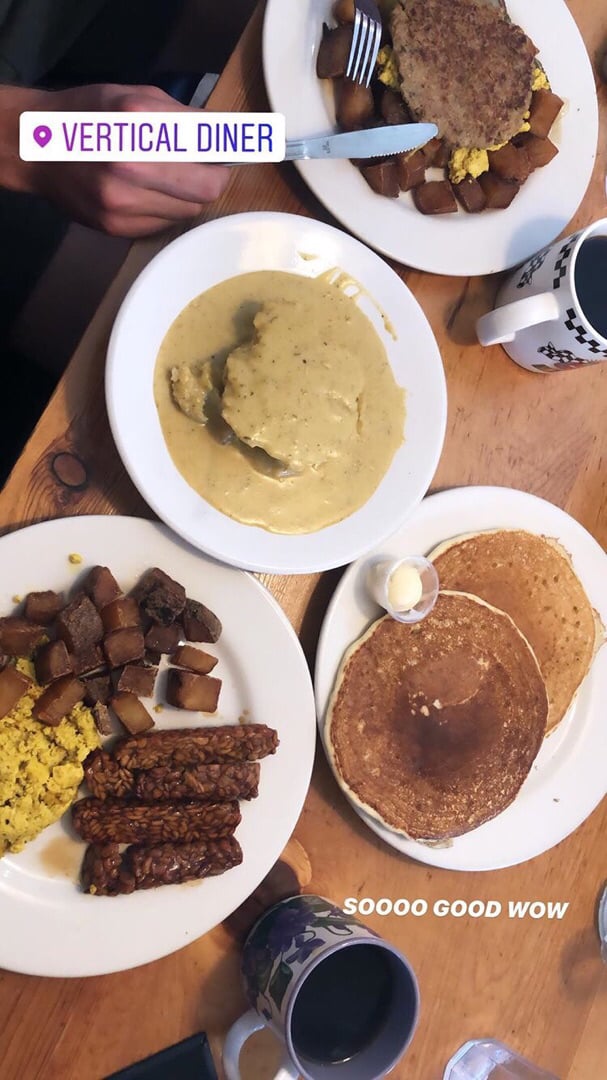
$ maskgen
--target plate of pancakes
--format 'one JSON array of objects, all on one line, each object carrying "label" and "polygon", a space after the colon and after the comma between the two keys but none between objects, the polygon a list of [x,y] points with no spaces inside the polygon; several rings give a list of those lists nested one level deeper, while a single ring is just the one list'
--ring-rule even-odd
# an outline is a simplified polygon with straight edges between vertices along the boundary
[{"label": "plate of pancakes", "polygon": [[[428,73],[417,64],[410,73],[416,84],[408,88],[409,100],[418,100],[423,89],[433,108],[438,100],[442,113],[431,115],[442,133],[457,124],[462,131],[474,130],[460,124],[464,104],[471,119],[489,114],[488,103],[495,102],[496,133],[504,128],[500,124],[516,105],[518,120],[525,121],[526,102],[521,103],[520,73],[521,51],[513,34],[509,48],[486,60],[486,8],[493,8],[492,17],[517,23],[528,37],[552,89],[565,103],[549,135],[559,153],[543,168],[535,168],[507,209],[486,209],[479,213],[454,212],[430,216],[417,211],[410,190],[392,198],[373,192],[357,167],[348,160],[303,160],[296,165],[311,190],[344,227],[383,254],[421,270],[452,275],[477,275],[496,272],[516,265],[553,240],[565,228],[583,199],[595,162],[598,133],[598,114],[595,80],[584,42],[564,0],[504,0],[444,0],[432,0],[431,31],[444,19],[444,27],[461,35],[445,56],[442,34],[431,33],[428,41],[416,42],[418,55],[428,57]],[[334,27],[333,0],[267,0],[263,36],[263,61],[265,81],[272,108],[284,114],[290,139],[325,134],[337,130],[332,80],[317,78],[316,61],[324,24]],[[462,75],[455,46],[463,48],[475,77],[470,79]],[[380,0],[380,6],[386,13],[392,0]],[[439,173],[429,169],[427,179],[439,179]],[[438,93],[427,94],[435,80]],[[417,110],[416,119],[431,118]],[[463,143],[468,148],[488,143]]]},{"label": "plate of pancakes", "polygon": [[[421,862],[458,870],[490,870],[521,863],[548,850],[576,829],[607,794],[607,734],[603,704],[607,695],[607,554],[588,532],[563,510],[533,495],[506,488],[470,487],[446,491],[428,497],[388,542],[348,568],[333,597],[322,627],[316,664],[315,687],[319,727],[328,760],[339,785],[360,817],[389,845]],[[431,613],[415,625],[396,622],[378,607],[367,586],[369,570],[377,560],[415,554],[430,557],[439,573],[440,593]]]}]

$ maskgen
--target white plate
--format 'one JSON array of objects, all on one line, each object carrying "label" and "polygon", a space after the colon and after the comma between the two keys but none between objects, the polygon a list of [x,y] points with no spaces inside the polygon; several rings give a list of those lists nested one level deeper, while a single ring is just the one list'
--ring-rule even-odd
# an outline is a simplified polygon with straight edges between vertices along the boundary
[{"label": "white plate", "polygon": [[[396,834],[352,804],[364,821],[387,843],[422,863],[457,870],[488,870],[514,865],[537,856],[557,844],[581,824],[607,793],[607,729],[603,707],[607,696],[607,645],[600,649],[572,707],[556,730],[546,738],[530,773],[514,802],[501,815],[454,841],[449,848],[430,848]],[[469,487],[442,492],[427,498],[397,535],[375,552],[395,557],[407,553],[429,553],[438,543],[463,533],[498,528],[519,528],[557,538],[572,556],[575,569],[595,609],[607,626],[607,554],[582,526],[558,507],[534,496],[512,489],[489,487]],[[361,560],[347,570],[334,595],[323,625],[317,656],[315,680],[317,709],[322,734],[326,709],[339,664],[347,648],[381,612],[365,591],[364,578],[367,560]]]},{"label": "white plate", "polygon": [[[555,91],[567,103],[551,135],[561,152],[546,168],[537,170],[525,184],[508,210],[469,215],[460,208],[459,213],[435,217],[424,216],[415,209],[409,192],[394,200],[374,194],[355,167],[347,161],[301,161],[296,165],[314,193],[345,227],[381,252],[418,269],[453,275],[476,275],[496,272],[520,263],[559,234],[574,215],[585,193],[595,160],[598,131],[598,111],[594,77],[586,49],[575,22],[563,0],[507,0],[511,18],[522,26],[539,48],[539,56]],[[323,134],[335,129],[335,113],[329,83],[316,78],[315,67],[323,20],[333,25],[330,13],[333,0],[268,0],[263,33],[263,59],[266,84],[272,108],[286,115],[288,138]]]},{"label": "white plate", "polygon": [[[127,969],[157,959],[190,943],[222,921],[252,893],[279,857],[298,819],[309,785],[314,752],[316,729],[312,688],[307,666],[296,635],[283,612],[262,585],[248,575],[211,562],[170,535],[163,526],[132,517],[95,516],[54,520],[0,538],[0,613],[11,612],[13,595],[37,589],[69,589],[85,569],[96,564],[108,565],[124,588],[130,588],[144,569],[158,565],[184,584],[189,594],[206,602],[222,619],[224,631],[216,646],[208,646],[220,659],[215,673],[223,680],[219,712],[208,723],[235,723],[243,713],[250,722],[264,722],[278,730],[281,743],[275,755],[262,762],[259,798],[241,806],[243,819],[236,832],[244,853],[243,863],[220,877],[181,886],[175,885],[117,898],[92,897],[79,891],[76,880],[86,845],[74,842],[71,849],[72,874],[49,869],[48,859],[68,830],[65,818],[47,829],[21,853],[0,858],[0,967],[25,973],[48,976],[88,976]],[[157,727],[200,726],[192,715],[167,707],[157,717]],[[82,566],[69,565],[68,553],[82,554]]]},{"label": "white plate", "polygon": [[[160,252],[134,283],[118,314],[109,345],[105,392],[115,444],[134,483],[158,516],[190,543],[221,560],[251,570],[289,574],[319,571],[348,563],[393,532],[424,495],[432,479],[442,447],[446,421],[446,389],[439,349],[419,304],[398,276],[371,250],[339,230],[302,217],[276,213],[251,213],[220,219],[191,230]],[[404,442],[375,493],[362,508],[335,525],[304,535],[281,535],[237,522],[212,507],[188,485],[174,465],[164,441],[153,396],[153,373],[159,346],[172,321],[193,298],[223,280],[250,271],[279,270],[310,277],[339,266],[367,290],[357,302],[372,321],[386,349],[397,383],[407,390],[407,413]],[[385,329],[382,310],[395,330],[396,340]]]}]

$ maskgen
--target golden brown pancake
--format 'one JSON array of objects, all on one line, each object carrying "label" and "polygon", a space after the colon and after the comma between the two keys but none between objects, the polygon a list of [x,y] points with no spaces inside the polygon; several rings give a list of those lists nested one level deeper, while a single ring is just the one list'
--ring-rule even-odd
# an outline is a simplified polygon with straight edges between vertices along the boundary
[{"label": "golden brown pancake", "polygon": [[564,716],[589,668],[595,652],[602,639],[600,623],[573,568],[570,556],[557,541],[521,530],[497,530],[456,538],[435,549],[430,556],[436,567],[442,587],[472,593],[509,614],[530,643],[537,658],[547,687],[549,706],[547,730],[551,730]]},{"label": "golden brown pancake", "polygon": [[506,12],[484,0],[401,0],[392,11],[391,29],[401,82],[401,92],[415,119],[437,123],[440,135],[453,147],[483,148],[506,142],[520,130],[525,114],[530,107],[533,60],[537,50],[521,28],[509,21]]},{"label": "golden brown pancake", "polygon": [[544,682],[531,648],[510,617],[471,595],[442,591],[433,610],[424,620],[414,625],[400,623],[387,616],[379,620],[348,650],[339,672],[327,713],[325,734],[328,750],[341,784],[356,803],[387,826],[414,839],[439,840],[464,834],[501,813],[514,799],[529,772],[544,735],[548,706]]}]

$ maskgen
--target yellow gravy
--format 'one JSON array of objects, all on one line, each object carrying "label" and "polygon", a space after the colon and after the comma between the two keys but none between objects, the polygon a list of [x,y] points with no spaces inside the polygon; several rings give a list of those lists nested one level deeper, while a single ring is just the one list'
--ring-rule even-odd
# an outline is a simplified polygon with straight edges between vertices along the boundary
[{"label": "yellow gravy", "polygon": [[[404,391],[396,385],[384,348],[369,319],[339,287],[324,277],[313,279],[278,271],[261,271],[230,278],[191,301],[170,326],[159,351],[154,375],[154,394],[164,438],[175,465],[191,487],[216,508],[236,520],[281,533],[308,533],[342,520],[365,503],[377,488],[404,436]],[[205,423],[191,417],[200,413],[200,400],[194,394],[188,416],[176,405],[171,389],[171,373],[178,370],[189,379],[192,371],[204,395],[211,385],[210,370],[214,371],[216,409],[224,413]]]}]

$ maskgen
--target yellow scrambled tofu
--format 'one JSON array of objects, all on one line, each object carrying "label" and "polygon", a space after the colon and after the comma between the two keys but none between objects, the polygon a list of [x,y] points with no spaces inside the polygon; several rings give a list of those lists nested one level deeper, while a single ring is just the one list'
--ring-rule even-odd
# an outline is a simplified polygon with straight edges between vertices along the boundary
[{"label": "yellow scrambled tofu", "polygon": [[[83,777],[82,763],[90,752],[99,746],[100,741],[91,710],[78,704],[57,727],[43,725],[31,715],[33,706],[43,689],[34,684],[9,714],[0,720],[0,857],[9,852],[18,852],[45,828],[60,818],[74,800]],[[32,666],[26,661],[17,661],[18,668],[32,677]]]}]

